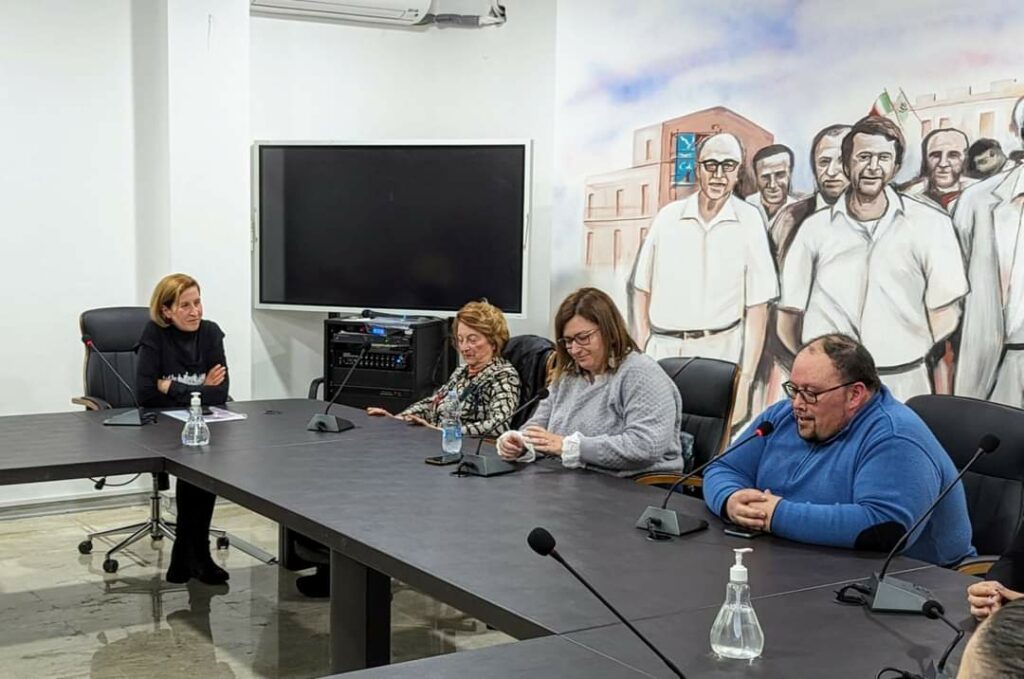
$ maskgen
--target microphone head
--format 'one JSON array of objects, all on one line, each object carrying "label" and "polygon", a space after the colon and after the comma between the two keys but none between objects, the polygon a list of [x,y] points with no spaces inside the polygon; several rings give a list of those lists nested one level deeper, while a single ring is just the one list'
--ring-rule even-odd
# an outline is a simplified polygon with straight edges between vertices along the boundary
[{"label": "microphone head", "polygon": [[542,556],[548,556],[555,550],[556,542],[553,536],[544,527],[536,527],[530,533],[527,540],[530,547],[538,554]]},{"label": "microphone head", "polygon": [[983,450],[986,453],[991,453],[1001,444],[1000,438],[990,433],[983,435],[979,443],[979,448]]},{"label": "microphone head", "polygon": [[939,619],[945,612],[944,607],[938,601],[932,600],[926,600],[922,606],[922,611],[927,618],[934,619]]},{"label": "microphone head", "polygon": [[549,390],[545,387],[540,390],[536,393],[534,398],[539,401],[544,399],[549,396]]},{"label": "microphone head", "polygon": [[755,432],[758,436],[764,437],[770,434],[774,431],[774,424],[770,421],[766,420],[763,421],[756,427]]},{"label": "microphone head", "polygon": [[87,334],[83,334],[81,338],[82,342],[87,345],[91,345],[92,343],[92,339],[91,335]]},{"label": "microphone head", "polygon": [[372,349],[373,341],[371,338],[366,338],[363,340],[362,347],[360,347],[364,350],[369,350],[371,347]]}]

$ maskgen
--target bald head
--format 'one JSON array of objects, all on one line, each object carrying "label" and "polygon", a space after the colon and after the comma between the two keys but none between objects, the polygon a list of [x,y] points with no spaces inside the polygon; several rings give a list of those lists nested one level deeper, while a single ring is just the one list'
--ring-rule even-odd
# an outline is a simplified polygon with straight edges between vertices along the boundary
[{"label": "bald head", "polygon": [[704,138],[698,149],[698,160],[697,173],[700,192],[707,198],[713,201],[724,201],[733,191],[739,178],[739,171],[743,161],[743,151],[740,142],[734,135],[727,133],[720,133]]},{"label": "bald head", "polygon": [[727,133],[718,133],[704,139],[699,147],[698,156],[698,161],[711,160],[732,160],[738,163],[742,163],[743,155],[742,147],[739,141],[734,135]]},{"label": "bald head", "polygon": [[968,145],[968,138],[962,131],[955,129],[941,129],[930,132],[922,142],[922,174],[926,175],[931,186],[940,189],[949,189],[958,185],[963,168]]}]

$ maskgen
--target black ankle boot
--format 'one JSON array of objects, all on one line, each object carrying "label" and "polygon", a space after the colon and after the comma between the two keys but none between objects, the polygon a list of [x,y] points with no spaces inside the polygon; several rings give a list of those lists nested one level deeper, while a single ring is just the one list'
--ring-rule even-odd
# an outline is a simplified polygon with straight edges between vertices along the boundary
[{"label": "black ankle boot", "polygon": [[194,560],[192,544],[186,539],[175,539],[172,548],[170,564],[166,576],[166,580],[171,583],[180,584],[186,583],[192,576],[191,562]]},{"label": "black ankle boot", "polygon": [[330,571],[329,566],[317,566],[315,574],[299,577],[296,581],[296,586],[299,592],[305,596],[312,598],[329,598],[330,594]]},{"label": "black ankle boot", "polygon": [[210,554],[208,540],[202,540],[197,542],[194,551],[191,568],[191,575],[199,580],[199,581],[209,585],[216,585],[225,583],[229,578],[228,572],[218,566],[213,560]]}]

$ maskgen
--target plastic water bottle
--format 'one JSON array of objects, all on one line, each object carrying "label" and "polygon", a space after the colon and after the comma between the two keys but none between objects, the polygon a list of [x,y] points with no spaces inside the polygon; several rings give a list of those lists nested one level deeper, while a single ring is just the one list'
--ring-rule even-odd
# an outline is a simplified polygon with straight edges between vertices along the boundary
[{"label": "plastic water bottle", "polygon": [[710,641],[712,649],[718,656],[725,658],[751,660],[760,656],[764,645],[764,635],[752,605],[747,570],[743,563],[743,553],[752,552],[751,548],[735,549],[735,563],[730,570],[730,579],[727,587],[726,598],[710,631]]},{"label": "plastic water bottle", "polygon": [[182,430],[181,438],[184,445],[189,446],[200,446],[208,444],[210,440],[210,433],[209,428],[203,418],[200,392],[192,392],[191,396],[188,420],[186,422]]},{"label": "plastic water bottle", "polygon": [[456,454],[460,453],[462,445],[461,407],[457,393],[453,388],[445,397],[439,407],[440,425],[442,432],[442,449],[445,454]]}]

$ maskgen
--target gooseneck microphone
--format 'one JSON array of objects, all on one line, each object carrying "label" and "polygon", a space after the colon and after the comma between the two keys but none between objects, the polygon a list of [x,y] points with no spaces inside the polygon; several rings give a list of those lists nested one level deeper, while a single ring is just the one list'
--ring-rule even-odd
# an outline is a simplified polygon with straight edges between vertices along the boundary
[{"label": "gooseneck microphone", "polygon": [[372,339],[365,338],[362,343],[360,352],[336,390],[322,413],[314,415],[307,425],[307,430],[313,431],[337,433],[352,429],[355,425],[349,420],[328,414],[330,408],[334,405],[356,369],[360,364],[365,355],[372,347]]},{"label": "gooseneck microphone", "polygon": [[[453,474],[459,476],[470,475],[488,477],[512,472],[518,469],[515,465],[498,458],[481,455],[480,452],[485,436],[480,436],[474,453],[470,454],[459,453],[457,458],[459,463]],[[546,388],[542,388],[539,392],[497,424],[494,429],[499,430],[517,415],[548,396],[550,391]]]},{"label": "gooseneck microphone", "polygon": [[685,679],[685,674],[667,657],[632,624],[559,554],[555,548],[556,541],[549,531],[542,527],[535,527],[528,536],[527,541],[532,550],[542,556],[550,556],[564,567],[580,582],[661,660],[679,679]]},{"label": "gooseneck microphone", "polygon": [[708,521],[695,517],[685,516],[681,517],[673,510],[667,509],[668,503],[676,489],[688,480],[752,440],[770,435],[774,430],[774,424],[770,421],[766,420],[759,423],[752,433],[731,446],[725,451],[680,477],[668,490],[660,507],[649,506],[635,524],[636,528],[648,531],[650,538],[657,540],[668,540],[673,536],[680,536],[708,528]]},{"label": "gooseneck microphone", "polygon": [[922,607],[922,611],[927,618],[934,619],[939,619],[955,632],[955,636],[953,640],[948,646],[937,664],[929,667],[926,673],[926,679],[945,679],[950,676],[945,672],[945,664],[952,652],[964,637],[964,630],[945,617],[945,610],[940,602],[933,600],[927,600]]},{"label": "gooseneck microphone", "polygon": [[931,659],[923,674],[902,670],[896,667],[885,667],[877,675],[881,676],[887,673],[891,673],[894,679],[953,679],[953,677],[945,671],[945,665],[952,652],[964,637],[964,630],[945,617],[945,610],[941,603],[930,598],[922,604],[920,612],[930,619],[939,619],[955,632],[954,640],[949,644],[938,662]]},{"label": "gooseneck microphone", "polygon": [[903,534],[890,551],[880,571],[866,583],[867,593],[872,594],[868,604],[870,609],[876,611],[892,611],[922,613],[924,604],[932,598],[928,591],[909,583],[886,575],[888,569],[897,553],[906,543],[914,532],[933,512],[941,502],[983,454],[992,453],[1000,444],[1000,439],[992,434],[986,434],[979,440],[978,449],[949,485],[940,493],[936,499],[911,527]]},{"label": "gooseneck microphone", "polygon": [[131,397],[135,407],[105,419],[102,424],[109,426],[141,426],[148,423],[154,423],[157,418],[154,412],[143,413],[134,390],[110,362],[96,345],[89,334],[82,334],[82,340],[88,350],[98,357],[110,372],[128,392]]}]

